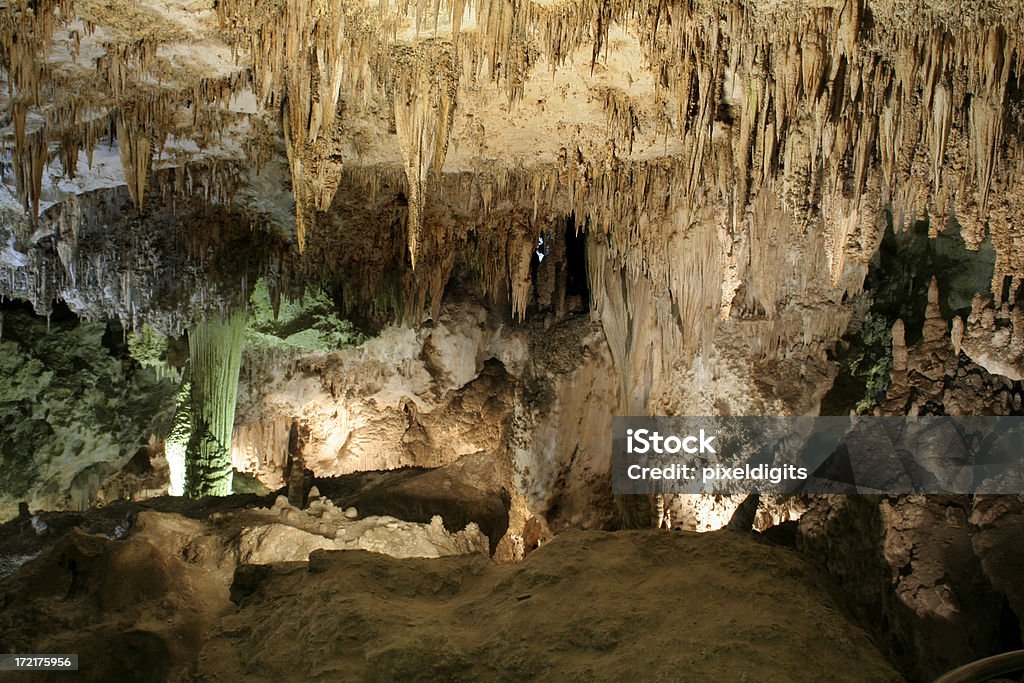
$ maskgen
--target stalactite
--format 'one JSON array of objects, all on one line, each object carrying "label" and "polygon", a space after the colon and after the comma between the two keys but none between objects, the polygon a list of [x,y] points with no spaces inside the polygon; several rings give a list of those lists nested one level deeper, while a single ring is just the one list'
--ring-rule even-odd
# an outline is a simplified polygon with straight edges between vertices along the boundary
[{"label": "stalactite", "polygon": [[633,152],[636,131],[639,127],[639,122],[636,105],[631,98],[620,90],[613,88],[608,88],[605,93],[604,106],[609,130],[613,133],[616,144],[622,148],[630,156]]},{"label": "stalactite", "polygon": [[410,262],[415,270],[422,239],[423,219],[423,208],[427,198],[427,182],[430,174],[438,178],[446,155],[454,110],[458,75],[454,68],[450,44],[427,41],[414,49],[397,49],[392,56],[395,72],[393,90],[396,129],[405,163],[408,207],[407,230]]},{"label": "stalactite", "polygon": [[27,132],[27,117],[28,107],[23,103],[13,104],[12,118],[15,132],[15,154],[14,163],[16,183],[23,206],[30,211],[33,217],[38,217],[42,190],[42,182],[49,155],[45,129],[41,129],[31,132]]},{"label": "stalactite", "polygon": [[233,431],[239,374],[245,329],[245,312],[243,308],[233,313],[225,320],[210,318],[195,325],[189,332],[191,375],[192,433],[188,444],[185,490],[190,497],[200,497],[206,495],[228,495],[231,491],[231,440]]},{"label": "stalactite", "polygon": [[508,262],[504,270],[508,273],[509,280],[508,285],[513,314],[517,319],[521,320],[525,318],[531,284],[531,265],[537,241],[537,232],[524,224],[509,233],[509,243],[506,250]]},{"label": "stalactite", "polygon": [[121,112],[117,119],[117,134],[122,167],[130,194],[139,211],[145,208],[146,189],[148,183],[153,151],[147,131],[141,127],[142,122],[132,116],[130,112]]}]

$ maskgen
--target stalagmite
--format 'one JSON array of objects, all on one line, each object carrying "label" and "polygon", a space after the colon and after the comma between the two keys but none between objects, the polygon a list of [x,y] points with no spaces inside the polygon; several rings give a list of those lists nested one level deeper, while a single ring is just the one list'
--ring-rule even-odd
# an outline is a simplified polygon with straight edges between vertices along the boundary
[{"label": "stalagmite", "polygon": [[939,293],[937,279],[932,277],[928,290],[926,311],[923,331],[924,341],[930,343],[946,338],[947,334],[947,324],[942,314],[939,303]]},{"label": "stalagmite", "polygon": [[225,320],[214,317],[195,325],[189,332],[192,428],[186,459],[185,493],[191,497],[210,495],[226,495],[230,493],[232,476],[231,447],[240,366],[245,330],[245,312],[243,308],[233,313]]},{"label": "stalagmite", "polygon": [[170,471],[169,476],[170,482],[167,494],[174,496],[185,496],[187,467],[186,464],[187,449],[192,433],[192,399],[191,395],[192,387],[190,367],[186,367],[178,390],[172,427],[165,441],[164,452]]},{"label": "stalagmite", "polygon": [[907,350],[905,338],[905,328],[902,320],[897,319],[892,328],[892,340],[893,370],[894,376],[898,373],[905,373],[907,369]]},{"label": "stalagmite", "polygon": [[955,316],[953,320],[950,335],[950,339],[953,347],[954,353],[958,355],[962,348],[964,332],[964,324],[963,319],[959,316]]}]

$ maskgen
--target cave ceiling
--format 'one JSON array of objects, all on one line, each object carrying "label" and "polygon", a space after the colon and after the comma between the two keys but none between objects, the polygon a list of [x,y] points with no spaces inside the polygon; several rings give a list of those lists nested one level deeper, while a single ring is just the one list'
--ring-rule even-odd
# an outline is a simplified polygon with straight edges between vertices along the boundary
[{"label": "cave ceiling", "polygon": [[[1023,271],[1020,245],[1022,98],[1021,2],[876,1],[756,2],[617,0],[602,2],[419,1],[341,2],[227,0],[212,2],[6,0],[0,11],[0,139],[4,152],[0,203],[11,234],[0,267],[0,285],[6,293],[45,299],[39,271],[60,298],[81,298],[83,235],[145,228],[149,269],[170,268],[179,281],[191,265],[167,266],[184,242],[238,243],[222,234],[229,223],[272,234],[255,260],[282,282],[342,272],[363,299],[402,298],[406,314],[436,305],[458,259],[469,264],[488,293],[507,298],[515,316],[526,312],[530,262],[539,237],[563,228],[567,217],[593,237],[588,258],[612,263],[625,282],[641,279],[671,302],[658,316],[691,322],[686,345],[696,348],[700,331],[730,318],[735,306],[774,317],[783,302],[804,296],[836,303],[858,288],[885,229],[927,218],[934,233],[952,224],[972,250],[990,239],[996,253],[993,291]],[[44,268],[27,252],[47,234],[57,256]],[[590,264],[597,310],[606,273]],[[842,315],[831,314],[818,328],[842,328]],[[156,306],[156,294],[127,308]]]}]

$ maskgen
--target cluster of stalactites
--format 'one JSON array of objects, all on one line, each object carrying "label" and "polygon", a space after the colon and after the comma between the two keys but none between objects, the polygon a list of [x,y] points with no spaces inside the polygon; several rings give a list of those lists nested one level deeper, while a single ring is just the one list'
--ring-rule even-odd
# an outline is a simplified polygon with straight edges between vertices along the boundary
[{"label": "cluster of stalactites", "polygon": [[405,163],[408,209],[407,224],[407,243],[411,265],[415,269],[419,252],[423,225],[423,207],[427,197],[427,183],[430,176],[440,178],[442,165],[446,156],[455,104],[458,76],[450,43],[430,41],[422,44],[419,49],[403,50],[400,58],[396,58],[396,77],[392,86],[396,129]]},{"label": "cluster of stalactites", "polygon": [[[314,223],[317,211],[327,211],[340,181],[340,155],[332,141],[342,96],[355,109],[365,105],[374,94],[384,93],[390,98],[405,164],[409,204],[408,247],[410,260],[415,268],[420,249],[423,205],[428,170],[438,174],[446,156],[458,83],[467,68],[474,79],[483,72],[506,85],[511,98],[520,96],[540,43],[550,64],[558,65],[595,34],[606,34],[613,17],[622,14],[585,1],[545,6],[529,2],[518,8],[506,0],[378,3],[288,0],[268,8],[251,0],[217,3],[222,26],[236,37],[235,45],[248,45],[259,96],[265,106],[280,105],[296,204],[297,242],[303,251],[308,231]],[[400,43],[397,34],[409,16],[425,39]],[[451,36],[434,40],[427,37],[443,15],[451,24]],[[460,28],[465,17],[476,17],[476,30],[464,35]],[[595,40],[595,56],[602,42]]]},{"label": "cluster of stalactites", "polygon": [[48,67],[40,55],[45,55],[54,31],[73,15],[73,4],[68,0],[50,0],[34,3],[21,0],[6,3],[0,10],[0,66],[5,72],[10,99],[10,116],[14,129],[14,168],[19,195],[24,206],[38,214],[43,174],[48,158],[47,138],[40,130],[28,130],[28,115],[30,108],[38,106],[43,100],[44,88]]},{"label": "cluster of stalactites", "polygon": [[[35,217],[39,213],[44,175],[51,160],[58,156],[65,176],[74,177],[80,152],[84,151],[91,166],[93,151],[103,138],[117,135],[126,184],[137,207],[143,209],[154,156],[160,153],[167,136],[192,137],[200,142],[223,130],[225,117],[200,114],[202,107],[222,107],[246,82],[244,69],[227,76],[210,79],[176,71],[171,61],[158,55],[158,37],[142,40],[103,43],[104,53],[88,62],[81,60],[79,49],[83,30],[70,29],[72,64],[51,60],[55,32],[79,19],[71,0],[46,0],[30,3],[18,0],[0,7],[0,70],[4,73],[9,95],[9,113],[14,136],[0,144],[13,146],[13,162],[20,201]],[[192,108],[192,121],[180,121],[178,115],[182,108]],[[96,28],[87,20],[81,20],[88,35]]]},{"label": "cluster of stalactites", "polygon": [[[696,201],[709,183],[736,214],[743,214],[761,187],[775,189],[784,208],[799,221],[823,220],[834,284],[839,284],[849,260],[870,259],[880,236],[878,216],[887,209],[906,220],[928,215],[937,230],[955,216],[969,245],[976,246],[983,240],[986,225],[994,235],[1015,229],[1002,218],[1008,209],[1015,209],[1023,190],[1019,160],[1007,152],[1018,143],[1005,137],[1010,118],[1020,127],[1020,115],[1006,98],[1022,65],[1021,16],[998,17],[1007,24],[978,28],[923,21],[910,26],[890,27],[880,20],[867,27],[868,5],[855,1],[782,16],[775,26],[758,20],[756,9],[740,4],[726,10],[727,21],[684,4],[669,7],[674,20],[661,26],[668,50],[653,45],[650,55],[665,75],[659,82],[678,104],[676,128],[693,171],[687,201]],[[1013,249],[1005,248],[998,268],[1005,273],[1019,268]]]},{"label": "cluster of stalactites", "polygon": [[[775,192],[782,206],[800,221],[823,220],[833,281],[839,286],[851,260],[865,262],[877,247],[879,213],[885,208],[908,218],[928,214],[938,226],[955,215],[971,245],[979,243],[987,225],[993,234],[1017,233],[1004,217],[1015,211],[1020,172],[1006,163],[1007,91],[1013,74],[1021,74],[1020,16],[1008,16],[980,31],[974,25],[947,25],[948,18],[922,3],[919,23],[868,21],[873,8],[859,0],[776,11],[745,3],[562,2],[549,4],[505,0],[327,5],[292,0],[263,15],[250,0],[219,5],[227,23],[248,36],[263,101],[286,100],[287,134],[302,233],[314,212],[328,207],[339,179],[338,168],[316,144],[335,116],[342,93],[357,106],[375,89],[390,92],[407,169],[410,258],[415,262],[422,237],[422,185],[425,167],[443,164],[451,110],[459,97],[394,56],[419,48],[439,24],[452,36],[441,40],[451,49],[431,62],[439,73],[454,65],[454,83],[469,83],[483,73],[503,83],[514,99],[538,62],[555,68],[580,47],[591,45],[596,60],[607,47],[607,32],[612,23],[622,25],[642,42],[662,98],[676,104],[660,127],[681,140],[680,165],[686,170],[681,199],[690,203],[725,202],[732,215],[743,215],[763,187]],[[605,104],[618,149],[629,155],[637,116],[628,99],[609,89]],[[999,269],[1008,273],[1019,269],[1015,237],[1003,237]],[[398,31],[407,16],[423,39],[396,51]],[[460,30],[467,16],[475,21],[472,31]],[[878,2],[877,9],[894,12],[889,3]]]},{"label": "cluster of stalactites", "polygon": [[263,107],[281,107],[282,126],[296,206],[296,230],[299,249],[304,251],[307,233],[315,222],[316,212],[328,210],[340,180],[341,156],[335,144],[339,128],[338,115],[343,93],[350,102],[361,100],[364,104],[379,87],[379,78],[372,67],[381,63],[389,37],[394,35],[396,24],[382,13],[356,2],[328,2],[324,0],[289,0],[269,6],[251,0],[217,3],[221,25],[234,40],[235,47],[248,47],[257,95]]}]

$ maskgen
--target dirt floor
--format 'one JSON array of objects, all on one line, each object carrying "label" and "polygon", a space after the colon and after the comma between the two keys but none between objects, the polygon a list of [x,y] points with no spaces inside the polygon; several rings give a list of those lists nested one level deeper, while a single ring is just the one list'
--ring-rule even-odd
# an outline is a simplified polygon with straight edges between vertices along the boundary
[{"label": "dirt floor", "polygon": [[202,520],[173,512],[143,511],[123,538],[71,528],[0,583],[0,652],[79,652],[82,670],[76,675],[7,675],[11,680],[390,681],[626,681],[901,681],[864,632],[852,624],[829,579],[794,552],[749,535],[726,531],[700,535],[668,532],[566,532],[540,548],[518,565],[500,565],[480,552],[434,559],[399,559],[362,550],[314,551],[309,561],[237,566],[238,522],[221,510]]}]

